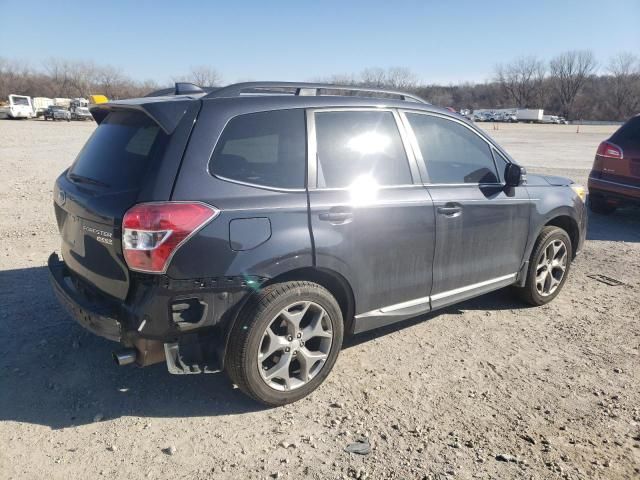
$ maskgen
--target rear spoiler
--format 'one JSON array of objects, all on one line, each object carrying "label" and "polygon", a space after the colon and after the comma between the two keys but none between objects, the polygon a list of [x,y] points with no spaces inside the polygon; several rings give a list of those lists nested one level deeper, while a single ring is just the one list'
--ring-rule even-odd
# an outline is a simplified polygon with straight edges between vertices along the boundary
[{"label": "rear spoiler", "polygon": [[189,106],[196,99],[189,97],[157,97],[153,98],[145,98],[117,101],[95,105],[89,109],[95,121],[100,125],[110,112],[115,111],[130,110],[142,112],[159,125],[166,134],[171,135],[178,125],[186,113]]}]

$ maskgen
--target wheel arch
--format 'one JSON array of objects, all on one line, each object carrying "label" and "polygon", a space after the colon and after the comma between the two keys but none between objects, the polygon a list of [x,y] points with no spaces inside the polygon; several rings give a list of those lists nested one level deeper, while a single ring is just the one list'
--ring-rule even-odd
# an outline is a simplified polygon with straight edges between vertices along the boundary
[{"label": "wheel arch", "polygon": [[314,267],[305,267],[292,270],[277,276],[265,283],[265,285],[290,281],[302,280],[317,283],[329,291],[334,296],[342,311],[345,333],[352,333],[353,324],[353,320],[355,313],[355,299],[352,288],[347,280],[340,274],[332,270]]},{"label": "wheel arch", "polygon": [[546,224],[541,227],[538,233],[539,237],[541,229],[547,226],[556,226],[566,231],[571,241],[572,251],[572,261],[575,257],[579,245],[580,233],[578,223],[574,218],[568,215],[558,215],[549,220]]},{"label": "wheel arch", "polygon": [[[274,277],[262,284],[261,288],[274,284],[291,281],[307,281],[317,283],[329,291],[334,297],[340,307],[343,317],[345,335],[353,334],[355,310],[355,298],[349,282],[340,274],[332,270],[313,267],[302,267],[285,272]],[[240,313],[253,294],[248,294],[230,313],[223,325],[223,337],[218,354],[221,368],[224,369],[229,341],[231,333]]]}]

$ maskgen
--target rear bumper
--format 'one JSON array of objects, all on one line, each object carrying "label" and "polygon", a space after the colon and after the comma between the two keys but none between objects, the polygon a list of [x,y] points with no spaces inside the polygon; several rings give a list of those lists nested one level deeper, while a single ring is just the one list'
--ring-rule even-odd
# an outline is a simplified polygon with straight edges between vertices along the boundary
[{"label": "rear bumper", "polygon": [[54,291],[60,303],[77,322],[86,329],[99,336],[118,342],[122,341],[122,325],[115,317],[114,309],[106,305],[99,305],[92,302],[74,287],[66,264],[60,260],[57,254],[53,253],[48,260],[49,278]]},{"label": "rear bumper", "polygon": [[[245,286],[229,289],[204,288],[205,282],[197,281],[202,287],[194,290],[192,281],[185,281],[192,286],[182,289],[174,288],[170,290],[159,286],[139,285],[141,292],[132,294],[133,303],[110,301],[98,296],[94,301],[91,293],[85,294],[84,288],[57,254],[53,252],[48,259],[50,283],[60,303],[78,324],[94,334],[136,349],[135,362],[141,367],[166,360],[170,373],[209,373],[218,371],[218,359],[222,347],[219,324],[220,318],[234,312],[233,308],[247,293]],[[169,309],[172,300],[177,298],[180,303],[185,296],[208,301],[209,315],[203,315],[202,322],[182,324],[170,314]]]},{"label": "rear bumper", "polygon": [[159,341],[163,343],[175,342],[185,335],[218,328],[234,316],[244,300],[254,289],[248,285],[260,285],[266,280],[258,277],[231,277],[190,280],[175,280],[165,276],[140,275],[133,278],[125,302],[107,296],[85,281],[69,268],[54,252],[49,258],[48,265],[51,284],[59,301],[76,321],[85,328],[95,334],[131,347],[141,340]]},{"label": "rear bumper", "polygon": [[588,186],[589,194],[602,196],[619,203],[627,203],[640,204],[640,186],[633,185],[609,180],[595,178],[590,176],[588,180]]}]

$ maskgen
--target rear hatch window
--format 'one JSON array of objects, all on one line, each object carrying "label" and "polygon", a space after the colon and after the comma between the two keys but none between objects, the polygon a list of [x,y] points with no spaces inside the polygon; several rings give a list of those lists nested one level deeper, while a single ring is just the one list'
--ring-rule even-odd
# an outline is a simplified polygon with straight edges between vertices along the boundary
[{"label": "rear hatch window", "polygon": [[[61,253],[70,270],[103,292],[115,298],[125,299],[129,288],[129,275],[127,266],[122,255],[121,240],[121,220],[126,210],[139,201],[139,194],[161,166],[170,138],[159,126],[143,113],[136,111],[115,111],[108,114],[90,137],[66,175],[61,176],[58,180],[54,194],[57,220],[62,239]],[[60,190],[64,201],[60,202]]]},{"label": "rear hatch window", "polygon": [[636,144],[640,144],[640,116],[638,116],[633,118],[626,123],[615,132],[611,139],[616,144],[620,143],[631,142],[635,145]]},{"label": "rear hatch window", "polygon": [[116,190],[138,189],[144,177],[162,155],[169,138],[156,123],[143,113],[128,111],[116,111],[110,113],[97,128],[78,155],[68,174],[71,180],[78,183],[88,183]]}]

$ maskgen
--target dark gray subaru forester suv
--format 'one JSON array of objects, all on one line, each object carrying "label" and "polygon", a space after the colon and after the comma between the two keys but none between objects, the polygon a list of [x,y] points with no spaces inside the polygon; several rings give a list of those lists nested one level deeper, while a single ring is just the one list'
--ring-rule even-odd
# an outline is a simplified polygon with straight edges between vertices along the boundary
[{"label": "dark gray subaru forester suv", "polygon": [[332,369],[346,335],[377,328],[510,285],[527,302],[537,306],[551,301],[562,289],[572,261],[584,243],[586,224],[583,188],[561,177],[528,176],[501,147],[463,118],[405,93],[317,84],[255,82],[206,91],[188,83],[143,98],[96,105],[91,112],[99,125],[70,168],[57,179],[54,190],[55,213],[62,240],[62,260],[54,253],[49,260],[52,285],[63,306],[88,330],[124,345],[114,356],[119,364],[147,365],[165,361],[170,373],[191,374],[223,370],[246,393],[270,406],[299,400],[319,386]]}]

